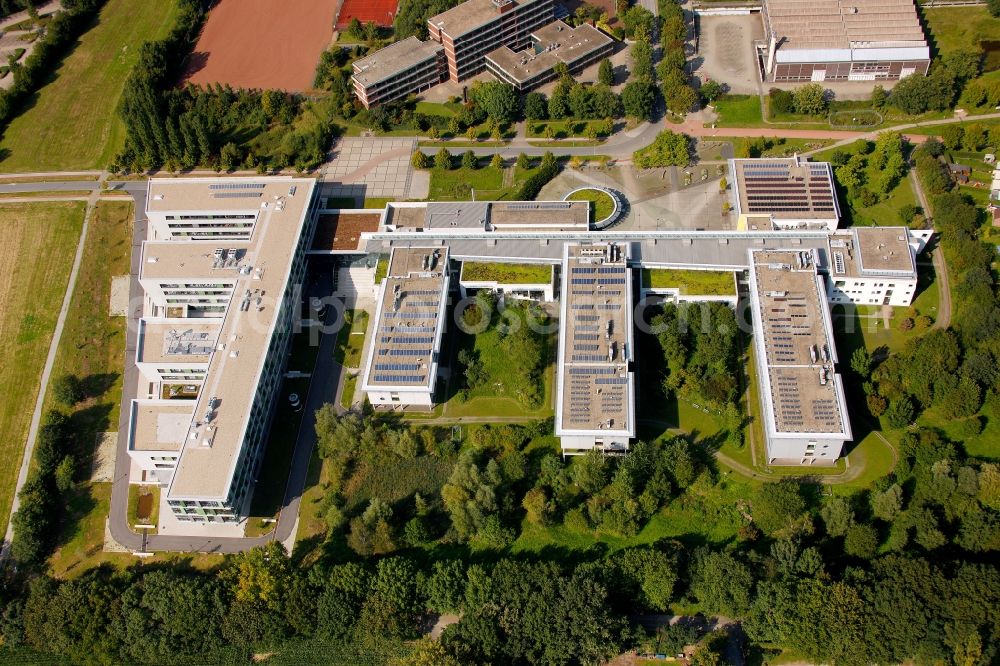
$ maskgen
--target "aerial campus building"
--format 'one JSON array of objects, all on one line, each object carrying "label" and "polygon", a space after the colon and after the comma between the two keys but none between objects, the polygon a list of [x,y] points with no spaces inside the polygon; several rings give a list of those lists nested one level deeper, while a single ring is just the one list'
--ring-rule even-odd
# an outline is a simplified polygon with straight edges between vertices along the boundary
[{"label": "aerial campus building", "polygon": [[573,28],[555,18],[553,0],[468,0],[428,20],[429,41],[423,41],[412,37],[384,48],[354,63],[352,81],[356,96],[366,108],[421,92],[447,79],[460,82],[487,70],[500,80],[511,84],[518,92],[526,92],[553,79],[556,65],[563,62],[571,72],[578,72],[610,55],[614,49],[614,40],[593,26],[585,24]]},{"label": "aerial campus building", "polygon": [[731,205],[737,219],[737,228],[741,230],[784,229],[837,229],[840,217],[839,205],[836,196],[832,167],[829,163],[811,162],[797,156],[789,158],[729,159],[729,172],[732,178]]},{"label": "aerial campus building", "polygon": [[852,438],[842,380],[835,367],[838,361],[829,308],[822,279],[817,268],[818,255],[812,250],[749,250],[750,300],[753,319],[756,368],[769,464],[831,464],[839,458],[844,444]]},{"label": "aerial campus building", "polygon": [[179,523],[237,523],[244,516],[259,469],[265,441],[284,368],[305,269],[304,257],[315,227],[314,179],[277,178],[243,179],[195,178],[149,180],[145,211],[149,221],[149,239],[143,243],[139,278],[144,294],[135,361],[141,374],[137,396],[130,406],[128,453],[143,480],[163,486],[166,506]]},{"label": "aerial campus building", "polygon": [[914,73],[926,73],[930,63],[930,53],[913,0],[764,0],[763,15],[766,43],[760,45],[766,81],[779,82],[897,80]]},{"label": "aerial campus building", "polygon": [[[747,298],[754,313],[755,349],[761,386],[761,411],[769,421],[765,428],[768,461],[782,465],[822,465],[835,463],[851,433],[830,322],[832,305],[910,305],[917,289],[916,254],[924,248],[930,233],[898,228],[829,229],[828,224],[782,226],[773,224],[727,232],[597,230],[582,223],[583,218],[570,202],[411,202],[387,204],[378,223],[360,235],[357,246],[342,253],[395,258],[400,251],[437,252],[455,267],[439,269],[454,274],[462,297],[479,288],[494,291],[501,297],[530,298],[547,303],[557,287],[560,308],[554,425],[565,455],[596,449],[610,453],[626,451],[634,437],[637,404],[632,316],[636,268],[722,271],[734,276],[733,294],[693,296],[690,301],[716,300],[733,305],[737,298]],[[479,268],[492,262],[543,265],[550,270],[548,282],[528,285],[465,278],[467,265]],[[418,392],[400,392],[384,401],[375,390],[364,389],[373,403],[385,408],[428,407],[441,401],[432,384],[421,384]],[[396,318],[386,304],[398,294],[404,311],[408,292],[387,279],[379,286],[376,331],[392,325]],[[368,340],[368,356],[378,355],[384,337]],[[425,304],[429,320],[437,302]],[[438,328],[421,332],[437,339]],[[368,378],[376,372],[369,357]],[[434,348],[428,348],[421,358],[429,358]]]}]

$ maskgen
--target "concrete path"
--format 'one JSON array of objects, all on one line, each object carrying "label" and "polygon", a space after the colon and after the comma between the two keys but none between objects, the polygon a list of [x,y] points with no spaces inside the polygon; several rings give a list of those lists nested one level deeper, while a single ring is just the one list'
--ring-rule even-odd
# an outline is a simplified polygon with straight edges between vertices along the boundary
[{"label": "concrete path", "polygon": [[92,192],[87,202],[84,218],[72,267],[42,373],[35,405],[32,416],[12,500],[11,509],[3,542],[0,546],[0,564],[5,563],[10,554],[10,548],[13,537],[12,519],[20,504],[18,496],[28,477],[41,418],[44,400],[58,350],[81,265],[91,217],[99,197],[99,189]]}]

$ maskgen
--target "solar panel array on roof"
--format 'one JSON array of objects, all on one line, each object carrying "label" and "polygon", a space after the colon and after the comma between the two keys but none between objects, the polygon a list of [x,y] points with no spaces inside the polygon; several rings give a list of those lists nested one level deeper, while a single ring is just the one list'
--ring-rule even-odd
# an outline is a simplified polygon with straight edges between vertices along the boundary
[{"label": "solar panel array on roof", "polygon": [[740,198],[740,210],[741,214],[762,215],[770,214],[776,217],[836,217],[835,191],[828,164],[803,162],[797,158],[781,159],[734,160],[737,191]]}]

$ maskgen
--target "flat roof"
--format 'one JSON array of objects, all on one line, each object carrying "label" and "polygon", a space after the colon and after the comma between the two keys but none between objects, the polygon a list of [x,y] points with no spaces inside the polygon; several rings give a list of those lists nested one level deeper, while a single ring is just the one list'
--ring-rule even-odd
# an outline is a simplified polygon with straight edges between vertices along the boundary
[{"label": "flat roof", "polygon": [[538,231],[588,231],[590,203],[586,201],[524,201],[490,202],[463,201],[459,202],[440,202],[388,204],[385,224],[401,230],[458,231],[514,232],[531,230]]},{"label": "flat roof", "polygon": [[374,331],[371,341],[362,390],[433,390],[436,377],[437,358],[444,326],[448,284],[448,248],[438,247],[395,248],[390,257],[386,279],[382,281]]},{"label": "flat roof", "polygon": [[[428,23],[439,28],[452,38],[456,38],[499,19],[503,16],[500,12],[494,0],[468,0],[428,19]],[[518,8],[539,2],[545,2],[550,0],[513,0],[509,3]],[[504,13],[509,13],[512,9]]]},{"label": "flat roof", "polygon": [[494,202],[490,205],[489,220],[493,230],[500,232],[507,230],[519,231],[529,229],[559,231],[585,231],[589,229],[590,201],[582,201],[561,202],[539,201],[517,202]]},{"label": "flat roof", "polygon": [[[179,282],[214,275],[222,276],[233,285],[233,296],[219,324],[218,344],[209,357],[206,378],[195,404],[179,459],[167,497],[226,499],[243,443],[247,423],[296,250],[311,201],[315,179],[272,177],[255,179],[265,186],[254,200],[260,213],[250,242],[174,240],[144,243],[140,279],[154,277],[160,280],[174,278]],[[212,201],[204,198],[207,192],[228,192],[228,189],[210,189],[210,184],[230,185],[235,179],[199,179],[185,189],[183,180],[152,179],[149,190],[155,192],[168,188],[170,193],[159,203],[172,202],[188,211],[191,201]],[[215,268],[215,249],[240,249],[231,266]]]},{"label": "flat roof", "polygon": [[755,321],[755,339],[763,384],[761,390],[765,417],[775,434],[807,434],[818,433],[848,435],[850,431],[842,386],[834,368],[837,357],[824,290],[817,272],[815,253],[806,251],[773,250],[751,251],[751,299]]},{"label": "flat roof", "polygon": [[221,320],[208,318],[202,319],[168,319],[162,320],[142,318],[140,322],[137,362],[156,363],[206,363],[216,344],[221,326]]},{"label": "flat roof", "polygon": [[737,197],[737,214],[742,215],[772,215],[774,219],[838,219],[838,215],[832,169],[829,163],[810,162],[796,156],[789,158],[730,159],[733,182]]},{"label": "flat roof", "polygon": [[344,251],[357,250],[362,240],[362,234],[374,232],[378,230],[382,214],[378,212],[366,213],[349,213],[341,212],[334,214],[322,214],[317,223],[317,228],[313,239],[312,250],[339,250]]},{"label": "flat roof", "polygon": [[136,451],[181,451],[195,408],[195,400],[132,400],[131,405],[131,417],[132,425],[128,449]]},{"label": "flat roof", "polygon": [[403,40],[389,45],[353,63],[353,77],[364,85],[369,86],[391,78],[396,75],[429,59],[434,58],[443,51],[443,47],[438,43],[433,41],[423,41],[413,35]]},{"label": "flat roof", "polygon": [[[240,268],[248,265],[247,258],[251,246],[251,242],[231,240],[219,241],[183,240],[157,240],[144,242],[142,248],[142,262],[140,279],[169,280],[178,282],[214,279],[230,283],[238,278]],[[220,249],[234,252],[234,260],[223,259],[221,262],[215,253]]]},{"label": "flat roof", "polygon": [[913,0],[827,0],[820,2],[813,0],[765,0],[765,8],[772,33],[777,40],[779,49],[843,49],[873,47],[910,47],[927,45]]},{"label": "flat roof", "polygon": [[908,230],[903,227],[856,227],[849,230],[836,233],[830,236],[830,272],[832,278],[843,277],[893,276],[916,279],[917,274],[914,254],[909,242]]},{"label": "flat roof", "polygon": [[250,177],[204,178],[156,178],[148,180],[146,207],[147,212],[191,212],[234,211],[260,213],[264,204],[272,205],[274,195],[292,197],[291,188],[303,188],[309,182],[305,179],[283,179],[284,185],[277,185],[275,178]]},{"label": "flat roof", "polygon": [[631,279],[627,264],[627,245],[599,243],[595,244],[571,244],[566,246],[563,267],[563,302],[559,359],[560,387],[557,434],[588,433],[626,434],[634,437],[634,375],[628,368],[632,356]]},{"label": "flat roof", "polygon": [[538,29],[531,34],[534,45],[520,52],[515,52],[505,45],[488,53],[486,57],[492,61],[512,78],[520,83],[525,83],[552,69],[558,62],[563,62],[572,67],[575,63],[612,43],[612,39],[586,22],[573,29],[562,21],[555,21]]}]

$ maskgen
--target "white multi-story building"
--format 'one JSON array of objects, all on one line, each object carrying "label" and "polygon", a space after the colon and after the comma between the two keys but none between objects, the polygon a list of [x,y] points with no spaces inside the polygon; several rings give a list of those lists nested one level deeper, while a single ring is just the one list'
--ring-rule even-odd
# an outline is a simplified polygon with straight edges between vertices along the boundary
[{"label": "white multi-story building", "polygon": [[447,246],[394,248],[391,253],[386,276],[379,287],[374,329],[368,344],[362,387],[372,405],[378,407],[433,406],[442,338],[444,329],[449,285],[448,251]]},{"label": "white multi-story building", "polygon": [[632,312],[632,283],[627,244],[601,243],[566,243],[563,249],[560,333],[559,337],[555,431],[564,454],[582,454],[594,449],[611,453],[627,451],[636,433],[635,410],[635,379],[632,367],[634,348]]},{"label": "white multi-story building", "polygon": [[910,306],[917,290],[917,273],[915,256],[924,246],[931,232],[912,232],[904,227],[860,227],[831,234],[827,286],[827,295],[830,302],[836,304]]},{"label": "white multi-story building", "polygon": [[766,442],[768,465],[832,465],[840,457],[844,443],[853,439],[842,381],[836,369],[838,360],[830,314],[822,278],[817,272],[817,252],[798,250],[749,250],[750,298],[754,330],[754,346],[761,412]]},{"label": "white multi-story building", "polygon": [[244,516],[259,469],[267,433],[284,367],[305,268],[304,253],[311,241],[317,219],[313,198],[315,180],[277,177],[248,179],[151,179],[148,186],[147,211],[152,237],[143,244],[139,281],[144,290],[143,313],[135,359],[142,376],[138,399],[132,402],[128,448],[133,463],[150,479],[166,487],[166,504],[177,521],[193,523],[236,523]]}]

